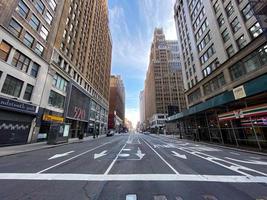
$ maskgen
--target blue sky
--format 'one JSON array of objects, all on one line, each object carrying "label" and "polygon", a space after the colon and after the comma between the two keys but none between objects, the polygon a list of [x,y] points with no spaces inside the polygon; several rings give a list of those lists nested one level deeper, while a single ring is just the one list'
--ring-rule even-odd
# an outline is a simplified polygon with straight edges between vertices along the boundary
[{"label": "blue sky", "polygon": [[176,39],[176,35],[173,14],[173,8],[175,0],[109,0],[110,29],[111,29],[113,43],[112,74],[121,75],[125,85],[126,95],[126,117],[135,124],[136,124],[139,119],[139,92],[143,89],[146,71],[148,66],[149,58],[149,50],[152,42],[153,32],[155,27],[163,27],[167,39]]}]

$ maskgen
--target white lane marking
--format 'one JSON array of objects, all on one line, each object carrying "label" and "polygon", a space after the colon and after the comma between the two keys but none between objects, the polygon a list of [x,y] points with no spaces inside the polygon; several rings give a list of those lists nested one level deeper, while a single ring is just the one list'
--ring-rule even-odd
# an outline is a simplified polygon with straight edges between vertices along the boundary
[{"label": "white lane marking", "polygon": [[252,156],[249,158],[254,159],[260,160],[262,158],[258,157],[254,157]]},{"label": "white lane marking", "polygon": [[45,169],[38,172],[36,173],[39,174],[45,172],[51,169],[61,165],[72,160],[81,156],[85,154],[95,150],[99,148],[108,144],[112,143],[113,142],[109,142],[105,143],[92,149],[86,151],[82,153],[68,159],[56,164]]},{"label": "white lane marking", "polygon": [[118,155],[120,156],[118,157],[129,157],[131,155],[129,154],[122,153]]},{"label": "white lane marking", "polygon": [[136,154],[139,158],[141,161],[142,159],[146,154],[142,153],[142,152],[138,146],[138,149]]},{"label": "white lane marking", "polygon": [[67,156],[75,151],[70,151],[65,153],[59,154],[57,154],[49,158],[48,160],[50,160],[62,157]]},{"label": "white lane marking", "polygon": [[94,159],[96,159],[104,156],[107,155],[107,150],[106,150],[104,151],[103,151],[97,154],[98,153],[94,154]]},{"label": "white lane marking", "polygon": [[109,174],[107,175],[101,174],[55,174],[47,173],[43,174],[29,173],[0,173],[0,180],[41,180],[52,181],[56,180],[69,181],[185,181],[208,182],[213,182],[236,183],[267,183],[267,177],[261,176],[253,176],[249,177],[243,176],[232,176],[210,175],[192,175],[186,174],[182,175],[170,174]]},{"label": "white lane marking", "polygon": [[236,155],[241,155],[239,153],[233,152],[228,152],[231,154]]},{"label": "white lane marking", "polygon": [[267,162],[255,160],[250,160],[246,161],[232,158],[228,157],[224,157],[227,159],[238,162],[243,163],[251,164],[260,165],[267,165]]},{"label": "white lane marking", "polygon": [[184,155],[178,153],[174,151],[172,151],[174,157],[175,156],[183,159],[187,159],[186,155],[182,154]]},{"label": "white lane marking", "polygon": [[131,149],[123,149],[123,151],[131,151]]},{"label": "white lane marking", "polygon": [[137,195],[135,194],[130,194],[126,195],[126,200],[137,200]]},{"label": "white lane marking", "polygon": [[174,169],[175,168],[171,166],[158,152],[154,149],[142,138],[142,139],[153,152],[154,150],[155,155],[156,153],[160,159],[168,166],[169,166],[169,168],[176,174],[180,174]]},{"label": "white lane marking", "polygon": [[154,200],[167,200],[166,196],[164,195],[156,195],[158,196],[154,196]]},{"label": "white lane marking", "polygon": [[[105,172],[104,175],[107,175],[110,171],[113,166],[117,160],[119,156],[127,144],[128,143],[126,142],[119,152],[115,158],[109,166]],[[129,140],[130,136],[129,135],[127,142]]]},{"label": "white lane marking", "polygon": [[[206,154],[202,152],[194,151],[190,150],[190,148],[184,147],[175,147],[178,149],[185,152],[190,154],[208,161],[223,167],[238,173],[250,177],[248,176],[253,176],[249,174],[242,171],[242,170],[247,171],[248,171],[260,174],[260,175],[267,176],[267,174],[250,168],[231,162],[227,160],[222,159]],[[231,166],[228,166],[217,161],[220,161],[228,164]],[[167,144],[167,142],[161,141],[163,143]]]}]

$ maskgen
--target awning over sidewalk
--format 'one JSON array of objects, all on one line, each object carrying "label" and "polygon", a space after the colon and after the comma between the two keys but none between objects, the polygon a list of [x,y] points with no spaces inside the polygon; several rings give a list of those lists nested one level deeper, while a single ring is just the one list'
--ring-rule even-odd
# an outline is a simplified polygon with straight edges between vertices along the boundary
[{"label": "awning over sidewalk", "polygon": [[218,114],[219,121],[225,121],[234,119],[249,118],[247,117],[262,116],[267,115],[267,104],[263,104],[261,105],[260,105],[249,107],[242,109],[236,110],[219,115]]},{"label": "awning over sidewalk", "polygon": [[[231,91],[227,91],[204,102],[194,106],[185,111],[169,117],[167,121],[172,121],[180,119],[184,117],[188,116],[213,108],[224,105],[231,102],[235,101],[235,99],[232,89]],[[257,94],[262,93],[267,91],[267,86],[266,88],[267,82],[267,74],[265,74],[261,76],[244,84],[243,84],[246,95],[246,97],[252,96]]]}]

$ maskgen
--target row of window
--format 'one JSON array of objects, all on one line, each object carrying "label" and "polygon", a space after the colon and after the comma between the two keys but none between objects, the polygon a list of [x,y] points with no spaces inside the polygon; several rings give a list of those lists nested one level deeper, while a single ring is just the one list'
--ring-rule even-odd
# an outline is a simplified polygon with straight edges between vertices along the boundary
[{"label": "row of window", "polygon": [[195,31],[204,17],[205,17],[205,12],[204,7],[201,11],[193,24],[193,30]]},{"label": "row of window", "polygon": [[[35,78],[37,77],[40,66],[40,65],[32,61],[31,60],[31,59],[19,51],[17,49],[12,59],[11,65],[22,71],[26,73],[28,73],[30,68],[30,75]],[[2,41],[0,45],[0,59],[6,62],[7,62],[11,51],[12,47],[11,45],[4,41]]]},{"label": "row of window", "polygon": [[195,36],[196,37],[196,41],[198,41],[207,28],[208,27],[208,23],[207,18],[202,24],[201,26],[197,32]]},{"label": "row of window", "polygon": [[[264,45],[238,62],[229,68],[230,75],[233,82],[234,81],[239,79],[242,77],[246,76],[247,74],[259,69],[267,65],[267,44]],[[226,83],[223,73],[222,73],[217,76],[208,82],[203,85],[204,96],[205,95],[207,95],[211,93],[216,91],[225,85]],[[188,100],[189,104],[195,102],[197,102],[201,97],[201,96],[200,88],[188,95]],[[216,59],[213,63],[217,66],[216,61]],[[211,71],[213,67],[207,70],[210,72]]]},{"label": "row of window", "polygon": [[211,39],[210,33],[209,31],[206,35],[197,46],[198,50],[198,52],[202,51],[207,45],[210,41]]},{"label": "row of window", "polygon": [[[20,36],[23,28],[15,19],[11,19],[9,26],[9,29],[18,39]],[[30,33],[26,32],[23,39],[23,43],[30,48],[32,48],[34,43],[34,38]],[[38,42],[37,42],[34,50],[38,55],[42,56],[42,55],[44,51],[44,47]],[[41,30],[40,35],[44,38],[46,39],[47,35],[48,37],[48,32],[46,28],[42,27]]]},{"label": "row of window", "polygon": [[200,57],[200,61],[201,65],[202,65],[207,62],[210,57],[212,57],[212,56],[215,52],[214,46],[212,45],[211,45],[204,54]]},{"label": "row of window", "polygon": [[[2,88],[1,92],[8,95],[19,98],[21,94],[24,83],[23,81],[18,79],[12,76],[8,75],[7,75]],[[23,95],[23,99],[29,101],[31,100],[32,93],[34,88],[34,86],[27,84]],[[2,74],[2,72],[0,73],[1,74]],[[1,76],[0,77],[1,79]]]}]

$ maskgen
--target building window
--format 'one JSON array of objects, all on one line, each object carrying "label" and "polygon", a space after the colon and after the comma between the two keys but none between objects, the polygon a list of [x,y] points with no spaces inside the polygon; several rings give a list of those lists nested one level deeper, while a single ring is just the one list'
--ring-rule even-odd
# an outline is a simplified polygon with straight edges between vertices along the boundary
[{"label": "building window", "polygon": [[211,74],[212,71],[216,69],[219,64],[219,62],[217,58],[216,58],[213,62],[208,65],[202,72],[204,77],[205,77]]},{"label": "building window", "polygon": [[218,22],[219,27],[221,27],[225,22],[223,15],[221,14],[218,18],[217,20]]},{"label": "building window", "polygon": [[37,77],[39,71],[40,65],[38,65],[38,64],[34,62],[32,66],[30,75],[35,78]]},{"label": "building window", "polygon": [[190,104],[198,101],[201,97],[201,93],[200,89],[198,89],[196,90],[190,94],[188,96],[188,103]]},{"label": "building window", "polygon": [[57,93],[52,90],[51,90],[48,102],[49,105],[54,107],[63,109],[64,105],[65,97]]},{"label": "building window", "polygon": [[47,11],[45,17],[46,22],[50,25],[51,25],[53,18],[51,14]]},{"label": "building window", "polygon": [[40,24],[40,20],[34,15],[32,15],[30,20],[29,23],[32,28],[36,30],[38,30]]},{"label": "building window", "polygon": [[229,34],[227,29],[226,29],[222,32],[222,37],[225,44],[230,38]]},{"label": "building window", "polygon": [[40,12],[42,15],[44,13],[45,7],[41,0],[37,0],[36,3],[36,5],[35,6],[39,13]]},{"label": "building window", "polygon": [[221,73],[221,74],[214,78],[210,81],[203,85],[204,94],[206,95],[210,95],[209,94],[218,90],[223,86],[225,85],[225,81],[223,73]]},{"label": "building window", "polygon": [[202,65],[207,62],[210,57],[212,57],[212,54],[213,56],[215,52],[214,47],[212,44],[205,53],[200,57],[200,61]]},{"label": "building window", "polygon": [[32,85],[28,84],[27,84],[24,95],[23,99],[29,101],[31,100],[31,98],[33,90],[34,87]]},{"label": "building window", "polygon": [[258,37],[263,31],[261,28],[260,24],[259,23],[258,21],[257,23],[256,23],[250,28],[249,29],[251,36],[254,38]]},{"label": "building window", "polygon": [[22,26],[17,22],[13,19],[11,19],[9,26],[9,30],[17,37],[19,38],[20,35],[22,30]]},{"label": "building window", "polygon": [[233,56],[235,53],[234,47],[231,45],[226,49],[227,53],[227,54],[229,58]]},{"label": "building window", "polygon": [[231,22],[231,26],[234,33],[236,33],[241,27],[241,26],[237,17]]},{"label": "building window", "polygon": [[31,48],[33,44],[34,40],[34,38],[27,32],[26,31],[23,41],[23,43],[27,46]]},{"label": "building window", "polygon": [[219,10],[219,2],[217,0],[214,5],[213,5],[215,13],[217,13]]},{"label": "building window", "polygon": [[26,56],[20,52],[18,51],[17,50],[14,56],[12,61],[12,65],[19,69],[20,70],[21,70],[27,73],[30,63],[30,59]]},{"label": "building window", "polygon": [[48,0],[48,3],[53,10],[55,10],[57,5],[55,0]]},{"label": "building window", "polygon": [[39,43],[36,44],[35,52],[40,56],[42,56],[44,51],[44,47]]},{"label": "building window", "polygon": [[5,61],[7,61],[9,55],[11,50],[12,46],[7,43],[4,41],[2,41],[0,45],[0,59],[1,59]]},{"label": "building window", "polygon": [[56,74],[55,74],[53,78],[53,86],[58,89],[62,91],[66,92],[68,82],[62,77],[60,75]]},{"label": "building window", "polygon": [[29,11],[29,9],[27,5],[21,0],[20,0],[18,5],[16,9],[19,14],[24,18],[27,18]]},{"label": "building window", "polygon": [[240,50],[241,49],[246,45],[246,40],[243,34],[239,39],[238,37],[237,44]]},{"label": "building window", "polygon": [[198,49],[199,52],[203,50],[209,42],[211,40],[210,33],[211,32],[208,32],[201,42],[197,45]]},{"label": "building window", "polygon": [[5,94],[7,94],[15,97],[19,97],[20,95],[23,84],[23,81],[20,80],[9,75],[7,75],[1,92]]},{"label": "building window", "polygon": [[48,30],[43,26],[42,25],[40,33],[41,37],[45,40],[47,40],[48,34]]},{"label": "building window", "polygon": [[266,45],[258,49],[244,58],[242,60],[235,64],[229,69],[230,71],[231,76],[232,80],[236,80],[247,74],[251,72],[259,69],[267,64],[267,45]]},{"label": "building window", "polygon": [[234,11],[234,9],[232,3],[233,2],[229,2],[225,9],[226,9],[227,16],[230,17]]},{"label": "building window", "polygon": [[248,3],[242,11],[243,16],[246,21],[250,19],[253,15],[253,14],[250,4]]}]

